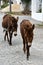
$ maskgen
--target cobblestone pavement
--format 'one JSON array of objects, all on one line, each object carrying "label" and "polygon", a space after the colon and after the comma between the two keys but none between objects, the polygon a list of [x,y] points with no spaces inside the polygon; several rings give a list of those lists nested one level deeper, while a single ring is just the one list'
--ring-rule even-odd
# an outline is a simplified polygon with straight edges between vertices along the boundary
[{"label": "cobblestone pavement", "polygon": [[[13,35],[12,42],[12,46],[9,46],[8,42],[6,40],[5,42],[3,38],[4,36],[3,30],[2,27],[2,23],[1,25],[2,21],[2,18],[4,14],[1,13],[0,16],[0,65],[43,65],[43,28],[35,28],[34,33],[34,37],[33,41],[32,46],[30,49],[30,52],[31,54],[28,61],[27,62],[26,56],[26,52],[25,54],[23,53],[22,44],[22,39],[20,33],[20,28],[19,30],[20,26],[19,27],[21,20],[25,18],[30,20],[31,18],[28,16],[21,16],[19,17],[18,26],[18,33],[17,31],[18,34],[15,38]],[[33,23],[35,23],[34,21]]]}]

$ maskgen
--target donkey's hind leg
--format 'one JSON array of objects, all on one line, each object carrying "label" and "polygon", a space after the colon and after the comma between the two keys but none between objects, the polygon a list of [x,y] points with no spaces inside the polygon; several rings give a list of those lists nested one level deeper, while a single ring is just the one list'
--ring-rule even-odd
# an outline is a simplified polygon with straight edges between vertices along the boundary
[{"label": "donkey's hind leg", "polygon": [[9,43],[8,33],[7,30],[5,33],[4,39],[6,42],[6,36]]}]

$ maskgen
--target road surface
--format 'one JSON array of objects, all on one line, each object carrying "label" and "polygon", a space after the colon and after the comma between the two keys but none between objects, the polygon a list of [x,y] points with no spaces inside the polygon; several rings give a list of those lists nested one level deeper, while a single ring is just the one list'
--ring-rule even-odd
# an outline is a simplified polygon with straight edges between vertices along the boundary
[{"label": "road surface", "polygon": [[[28,62],[26,58],[26,52],[24,55],[22,47],[23,46],[22,41],[22,39],[20,33],[20,23],[22,20],[23,19],[27,19],[31,20],[32,24],[33,23],[35,23],[35,21],[33,22],[32,21],[31,17],[27,16],[19,16],[18,27],[18,33],[17,31],[18,34],[15,38],[13,35],[12,42],[12,46],[9,46],[8,42],[3,40],[5,39],[3,38],[4,36],[2,25],[2,18],[4,15],[4,13],[0,13],[0,65],[43,65],[43,28],[35,28],[34,33],[34,38],[32,43],[32,47],[30,49],[30,56]],[[36,21],[36,22],[37,22],[38,21]]]}]

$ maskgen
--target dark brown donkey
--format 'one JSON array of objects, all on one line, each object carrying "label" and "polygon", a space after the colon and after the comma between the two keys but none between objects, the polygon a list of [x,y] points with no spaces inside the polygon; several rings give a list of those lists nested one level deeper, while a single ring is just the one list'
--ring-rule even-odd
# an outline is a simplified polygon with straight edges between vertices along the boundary
[{"label": "dark brown donkey", "polygon": [[24,54],[26,50],[27,52],[27,61],[28,59],[28,58],[30,54],[29,50],[32,44],[33,36],[33,32],[35,25],[33,23],[33,26],[29,20],[23,20],[20,24],[20,30],[23,41],[23,46]]},{"label": "dark brown donkey", "polygon": [[[4,15],[2,23],[2,27],[4,28],[5,34],[4,39],[5,41],[7,36],[7,39],[10,45],[12,45],[12,41],[11,43],[12,37],[13,32],[15,37],[17,34],[17,29],[18,23],[17,25],[18,19],[18,17],[16,18],[8,14],[7,14],[5,15]],[[9,37],[8,39],[8,35],[9,33]]]}]

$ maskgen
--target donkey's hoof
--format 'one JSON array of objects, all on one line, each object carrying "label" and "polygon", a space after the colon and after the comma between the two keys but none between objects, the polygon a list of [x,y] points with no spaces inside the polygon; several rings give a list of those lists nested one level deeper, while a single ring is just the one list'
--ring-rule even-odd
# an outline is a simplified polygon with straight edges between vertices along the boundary
[{"label": "donkey's hoof", "polygon": [[12,43],[9,43],[10,46],[12,46]]},{"label": "donkey's hoof", "polygon": [[4,41],[6,41],[6,38],[4,36]]},{"label": "donkey's hoof", "polygon": [[28,55],[27,60],[29,60],[29,56]]}]

